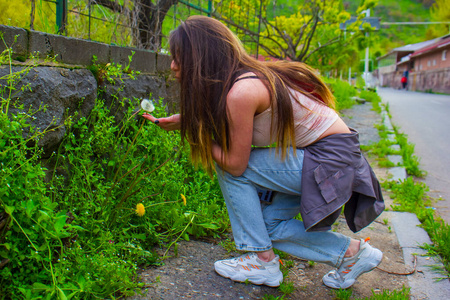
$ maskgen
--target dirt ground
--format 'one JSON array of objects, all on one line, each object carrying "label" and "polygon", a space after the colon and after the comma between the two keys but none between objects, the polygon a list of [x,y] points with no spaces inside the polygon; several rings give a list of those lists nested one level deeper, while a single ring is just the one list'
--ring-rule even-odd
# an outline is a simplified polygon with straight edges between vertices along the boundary
[{"label": "dirt ground", "polygon": [[[222,240],[193,240],[180,242],[178,246],[178,255],[165,260],[162,266],[142,270],[140,274],[147,287],[142,290],[142,294],[128,299],[259,299],[271,295],[275,297],[284,295],[279,289],[242,283],[237,283],[222,277],[215,273],[213,265],[216,260],[233,257],[241,253],[229,252],[221,245]],[[391,229],[389,211],[384,211],[375,222],[356,234],[352,233],[346,226],[345,219],[339,218],[335,230],[354,238],[363,238],[370,237],[370,244],[382,250],[384,257],[378,268],[369,273],[363,274],[353,286],[353,297],[361,298],[369,297],[374,293],[380,293],[384,290],[399,290],[404,286],[408,285],[406,276],[392,273],[406,273],[411,271],[409,267],[405,266],[401,249],[398,243],[396,235]],[[295,263],[285,278],[284,282],[292,282],[295,290],[283,299],[335,299],[333,290],[324,286],[321,279],[332,267],[322,264],[316,264],[312,266],[306,261],[290,256],[283,260],[291,260]],[[373,125],[380,122],[380,116],[371,110],[371,103],[365,103],[343,112],[343,117],[349,126],[357,129],[360,133],[361,144],[367,144],[378,139],[378,134]],[[374,170],[380,180],[387,177],[387,170],[377,167],[375,163],[369,159]],[[391,206],[391,201],[385,192],[386,209]]]}]

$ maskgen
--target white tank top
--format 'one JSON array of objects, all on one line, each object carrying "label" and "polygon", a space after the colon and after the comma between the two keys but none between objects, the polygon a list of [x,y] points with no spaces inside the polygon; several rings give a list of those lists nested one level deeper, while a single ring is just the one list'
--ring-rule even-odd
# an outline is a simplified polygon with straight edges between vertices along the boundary
[{"label": "white tank top", "polygon": [[[338,119],[338,115],[334,110],[319,102],[313,100],[299,92],[294,90],[290,90],[294,118],[295,138],[295,147],[305,147],[318,140],[319,137]],[[254,117],[252,144],[259,147],[266,146],[273,144],[276,140],[275,127],[272,136],[272,141],[270,138],[270,133],[272,109],[270,107],[263,112]],[[277,121],[276,107],[275,106],[274,117],[275,125]]]}]

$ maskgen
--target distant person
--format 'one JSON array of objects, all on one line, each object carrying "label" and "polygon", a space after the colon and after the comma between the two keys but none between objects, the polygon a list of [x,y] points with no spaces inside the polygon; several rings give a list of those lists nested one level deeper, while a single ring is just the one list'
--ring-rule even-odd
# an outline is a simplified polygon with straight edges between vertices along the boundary
[{"label": "distant person", "polygon": [[[202,164],[209,172],[215,170],[225,199],[237,250],[250,251],[240,257],[216,261],[215,266],[216,273],[233,280],[277,287],[283,282],[283,275],[280,269],[279,256],[274,253],[273,247],[303,259],[329,264],[337,269],[325,274],[323,281],[326,286],[337,289],[350,287],[360,275],[373,269],[381,262],[383,252],[371,246],[366,240],[357,240],[330,230],[345,205],[345,216],[351,230],[358,231],[372,222],[385,209],[380,186],[366,159],[361,155],[357,132],[346,125],[334,109],[334,96],[313,69],[302,63],[285,61],[269,62],[258,61],[247,54],[238,38],[222,22],[203,16],[191,16],[170,34],[169,43],[173,59],[171,67],[180,84],[180,114],[158,119],[148,114],[142,115],[164,130],[181,129],[181,135],[190,145],[192,162]],[[260,189],[273,192],[273,197],[261,202],[258,193]],[[276,143],[277,149],[265,147]],[[304,221],[294,218],[300,213]]]},{"label": "distant person", "polygon": [[407,81],[408,81],[406,76],[402,76],[401,80],[402,88],[402,89],[406,89],[407,87]]}]

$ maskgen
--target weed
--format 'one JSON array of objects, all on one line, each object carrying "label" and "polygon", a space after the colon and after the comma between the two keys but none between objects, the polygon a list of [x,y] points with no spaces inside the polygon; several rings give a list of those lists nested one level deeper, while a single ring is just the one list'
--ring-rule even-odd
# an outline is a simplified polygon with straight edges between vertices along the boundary
[{"label": "weed", "polygon": [[295,289],[293,282],[287,281],[283,281],[283,282],[279,287],[279,291],[283,293],[285,295],[287,295],[293,292]]},{"label": "weed", "polygon": [[308,261],[308,267],[313,268],[317,263],[313,261]]},{"label": "weed", "polygon": [[338,111],[350,108],[357,103],[353,98],[357,93],[356,89],[345,81],[334,79],[327,78],[325,79],[331,90],[336,99],[336,108]]},{"label": "weed", "polygon": [[380,96],[375,92],[374,91],[362,90],[360,93],[360,97],[366,100],[371,102],[373,110],[379,113],[381,112],[381,105],[380,107],[381,100]]},{"label": "weed", "polygon": [[422,246],[433,256],[439,255],[444,266],[445,270],[440,270],[440,273],[444,275],[441,279],[450,277],[450,247],[449,243],[450,239],[450,225],[441,220],[442,219],[434,220],[432,210],[426,210],[425,214],[420,215],[421,222],[424,228],[429,234],[433,244],[426,244]]},{"label": "weed", "polygon": [[410,288],[402,287],[402,289],[400,290],[396,290],[390,291],[388,290],[384,290],[380,293],[376,293],[376,292],[372,290],[372,296],[364,298],[362,299],[365,300],[409,300],[410,298]]},{"label": "weed", "polygon": [[220,241],[220,243],[219,244],[229,253],[237,251],[236,248],[234,241],[233,241],[228,238],[227,239]]},{"label": "weed", "polygon": [[[46,130],[39,131],[29,125],[34,112],[12,101],[14,96],[27,86],[16,87],[29,68],[24,68],[18,73],[12,72],[1,78],[0,145],[0,258],[2,265],[0,272],[0,294],[7,298],[67,298],[78,299],[127,297],[142,287],[136,267],[162,263],[161,259],[151,250],[155,246],[166,247],[165,258],[171,249],[176,256],[178,242],[191,236],[217,236],[229,227],[228,219],[218,183],[201,170],[194,169],[189,161],[187,149],[181,146],[179,135],[164,131],[144,121],[134,109],[139,105],[139,99],[116,99],[119,104],[130,103],[122,120],[118,123],[114,112],[99,98],[88,118],[67,119],[66,133],[58,150],[48,159],[54,167],[47,171],[40,163],[42,150],[36,144]],[[120,67],[112,64],[105,67],[105,80],[121,78]],[[159,105],[153,114],[158,117],[166,114],[165,107]],[[0,59],[7,61],[11,55],[7,51],[0,54]],[[20,112],[11,113],[12,106]],[[22,134],[26,129],[28,133],[26,138]]]},{"label": "weed", "polygon": [[265,300],[281,300],[285,299],[285,296],[284,295],[280,296],[266,295],[268,294],[264,295],[262,299]]},{"label": "weed", "polygon": [[349,289],[338,289],[332,290],[332,292],[334,295],[334,299],[339,300],[347,300],[351,298],[353,291],[350,287]]},{"label": "weed", "polygon": [[401,133],[395,128],[396,132],[397,141],[401,148],[401,153],[403,160],[403,164],[408,174],[413,176],[420,177],[426,176],[425,175],[424,171],[419,168],[419,164],[420,162],[417,156],[414,155],[414,150],[415,146],[407,141],[407,138],[405,134]]}]

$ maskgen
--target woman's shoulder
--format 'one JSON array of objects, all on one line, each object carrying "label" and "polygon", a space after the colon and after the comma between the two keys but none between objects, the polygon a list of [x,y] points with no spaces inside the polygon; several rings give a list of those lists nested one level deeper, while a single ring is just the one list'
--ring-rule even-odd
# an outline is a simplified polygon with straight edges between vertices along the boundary
[{"label": "woman's shoulder", "polygon": [[266,109],[270,106],[270,94],[267,88],[263,82],[255,73],[251,72],[247,72],[239,76],[235,81],[227,96],[227,101],[238,102],[242,101],[249,102],[254,102],[257,108],[257,113]]},{"label": "woman's shoulder", "polygon": [[258,77],[255,73],[251,72],[246,72],[237,77],[234,82],[228,94],[228,97],[234,97],[232,98],[239,97],[248,96],[254,94],[259,94],[267,89],[264,84],[260,77]]}]

